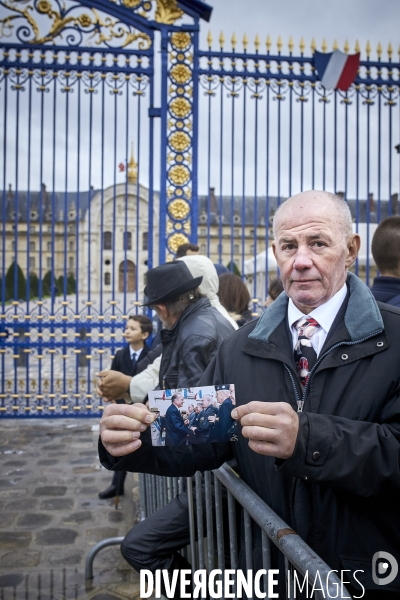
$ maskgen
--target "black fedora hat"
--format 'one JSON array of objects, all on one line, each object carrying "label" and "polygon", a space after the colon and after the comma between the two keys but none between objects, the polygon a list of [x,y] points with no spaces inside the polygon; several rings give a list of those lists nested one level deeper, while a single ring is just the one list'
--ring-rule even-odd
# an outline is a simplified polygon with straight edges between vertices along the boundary
[{"label": "black fedora hat", "polygon": [[147,285],[144,289],[144,293],[147,298],[147,302],[142,306],[147,306],[158,303],[162,303],[177,297],[187,291],[195,289],[201,284],[203,277],[193,278],[186,264],[182,261],[172,261],[149,270],[146,274]]}]

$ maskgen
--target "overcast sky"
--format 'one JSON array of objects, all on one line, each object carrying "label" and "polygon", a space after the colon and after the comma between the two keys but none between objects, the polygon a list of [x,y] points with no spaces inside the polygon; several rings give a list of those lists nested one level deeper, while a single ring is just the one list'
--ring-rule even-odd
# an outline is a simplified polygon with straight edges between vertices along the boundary
[{"label": "overcast sky", "polygon": [[212,31],[216,43],[221,29],[229,40],[234,31],[240,41],[245,31],[252,42],[258,32],[263,45],[268,33],[275,44],[280,34],[287,50],[287,43],[291,34],[297,48],[302,35],[309,53],[311,40],[314,36],[319,49],[325,37],[330,49],[336,39],[341,50],[347,38],[352,51],[357,38],[361,44],[362,59],[366,57],[365,48],[368,39],[371,44],[374,58],[377,45],[380,40],[386,54],[387,45],[391,41],[395,53],[393,58],[397,61],[398,57],[400,12],[400,4],[397,0],[246,0],[211,0],[210,5],[214,7],[209,25],[203,22],[201,29],[201,46],[205,48],[205,40],[208,30]]}]

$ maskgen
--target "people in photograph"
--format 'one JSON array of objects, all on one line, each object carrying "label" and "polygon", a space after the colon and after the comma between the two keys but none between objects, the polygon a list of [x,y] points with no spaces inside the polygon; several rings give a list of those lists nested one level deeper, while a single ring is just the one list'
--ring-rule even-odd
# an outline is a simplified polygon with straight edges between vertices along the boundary
[{"label": "people in photograph", "polygon": [[202,409],[198,416],[195,427],[191,427],[194,434],[190,438],[190,443],[203,443],[209,440],[211,433],[213,420],[209,417],[214,418],[219,413],[214,407],[212,403],[212,398],[208,395],[204,395],[202,399]]},{"label": "people in photograph", "polygon": [[151,426],[151,440],[153,446],[161,446],[163,445],[162,441],[163,420],[160,415],[160,410],[155,410],[157,411],[152,411],[154,416],[154,420]]},{"label": "people in photograph", "polygon": [[215,385],[216,396],[219,407],[217,416],[210,416],[209,420],[213,425],[209,439],[209,441],[216,441],[221,442],[226,441],[230,441],[232,437],[236,434],[236,423],[231,415],[234,405],[232,401],[232,391],[229,384]]},{"label": "people in photograph", "polygon": [[167,446],[178,445],[186,442],[188,432],[184,422],[184,419],[180,410],[184,403],[184,397],[181,392],[177,392],[171,396],[171,404],[166,412],[164,423],[166,431],[166,436],[165,445]]},{"label": "people in photograph", "polygon": [[[398,572],[383,592],[373,569],[377,554],[384,551],[400,564],[400,520],[399,516],[400,490],[400,311],[395,307],[376,301],[367,286],[348,269],[356,260],[360,245],[360,236],[352,231],[351,213],[346,202],[334,194],[314,190],[298,194],[281,204],[274,216],[274,252],[285,290],[257,321],[246,324],[223,342],[199,384],[204,386],[224,382],[235,383],[236,406],[232,413],[239,426],[238,442],[211,444],[191,447],[190,453],[167,447],[162,454],[140,439],[140,428],[154,417],[142,406],[107,405],[102,418],[100,454],[102,464],[108,468],[157,473],[170,476],[190,475],[199,470],[213,470],[235,455],[243,479],[316,553],[333,570],[345,573],[351,583],[345,584],[351,596],[366,600],[397,599],[400,593],[400,576]],[[261,532],[254,526],[252,533],[254,570],[261,568]],[[272,554],[271,567],[285,573],[283,554]],[[285,583],[283,575],[279,581],[280,593],[284,598]],[[247,568],[240,560],[237,568]]]}]

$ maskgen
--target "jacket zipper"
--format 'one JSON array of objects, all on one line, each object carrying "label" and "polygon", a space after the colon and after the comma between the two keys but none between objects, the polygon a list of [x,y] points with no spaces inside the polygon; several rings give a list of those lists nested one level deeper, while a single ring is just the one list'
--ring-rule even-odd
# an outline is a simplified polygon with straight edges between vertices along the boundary
[{"label": "jacket zipper", "polygon": [[[354,342],[341,342],[333,346],[321,356],[318,359],[312,370],[310,372],[310,376],[305,386],[301,400],[294,377],[289,367],[285,363],[284,366],[289,374],[292,384],[297,402],[298,410],[297,412],[302,412],[309,383],[311,376],[324,357],[328,355],[330,352],[338,347],[345,345],[349,346],[364,342],[369,339],[382,332],[382,329],[366,337]],[[291,491],[290,508],[293,526],[297,528],[294,509],[295,501],[296,489],[298,478],[293,477],[292,489]]]},{"label": "jacket zipper", "polygon": [[312,374],[319,365],[322,360],[332,351],[337,348],[344,345],[349,346],[358,344],[363,342],[377,335],[383,331],[382,329],[378,330],[370,335],[359,340],[351,342],[347,342],[343,341],[338,343],[333,346],[322,355],[318,359],[316,363],[310,372],[307,382],[302,395],[301,399],[292,373],[288,366],[284,364],[285,369],[286,369],[290,376],[296,399],[298,408],[298,412],[302,412],[305,400]]}]

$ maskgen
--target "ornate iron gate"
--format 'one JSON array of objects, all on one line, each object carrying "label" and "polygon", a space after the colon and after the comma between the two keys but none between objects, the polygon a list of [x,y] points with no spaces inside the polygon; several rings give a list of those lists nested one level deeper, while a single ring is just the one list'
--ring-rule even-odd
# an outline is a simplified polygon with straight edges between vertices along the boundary
[{"label": "ornate iron gate", "polygon": [[[269,249],[271,218],[278,204],[292,193],[316,186],[343,194],[353,213],[356,225],[368,249],[374,224],[387,214],[398,214],[399,164],[392,147],[400,141],[399,94],[399,70],[390,45],[386,62],[379,47],[374,61],[368,45],[354,85],[346,92],[327,92],[318,81],[312,54],[306,57],[304,41],[296,55],[292,40],[285,56],[280,37],[275,54],[268,36],[264,53],[257,35],[252,52],[245,35],[241,52],[235,35],[228,50],[222,33],[215,51],[209,34],[207,50],[199,50],[199,21],[210,17],[211,8],[199,0],[100,0],[93,2],[46,0],[0,0],[0,119],[2,131],[0,158],[2,183],[1,212],[0,416],[87,416],[99,414],[101,406],[94,393],[96,371],[109,366],[112,354],[123,344],[122,333],[127,314],[140,310],[146,268],[172,258],[178,245],[189,240],[199,244],[201,252],[243,274],[252,290],[255,313],[268,289],[268,276],[276,271]],[[355,270],[369,282],[370,256],[367,250]]]},{"label": "ornate iron gate", "polygon": [[[99,414],[99,399],[94,395],[96,372],[109,366],[112,355],[122,343],[122,333],[127,315],[140,309],[145,272],[153,263],[164,262],[190,234],[196,221],[196,177],[197,159],[193,142],[197,112],[197,78],[193,76],[193,55],[197,50],[199,17],[209,15],[209,8],[201,2],[190,2],[183,28],[173,24],[184,15],[185,2],[133,0],[61,3],[56,0],[3,1],[2,5],[1,36],[2,174],[1,283],[0,416],[86,416]],[[161,76],[156,80],[161,90],[155,102],[155,45],[161,43]]]}]

